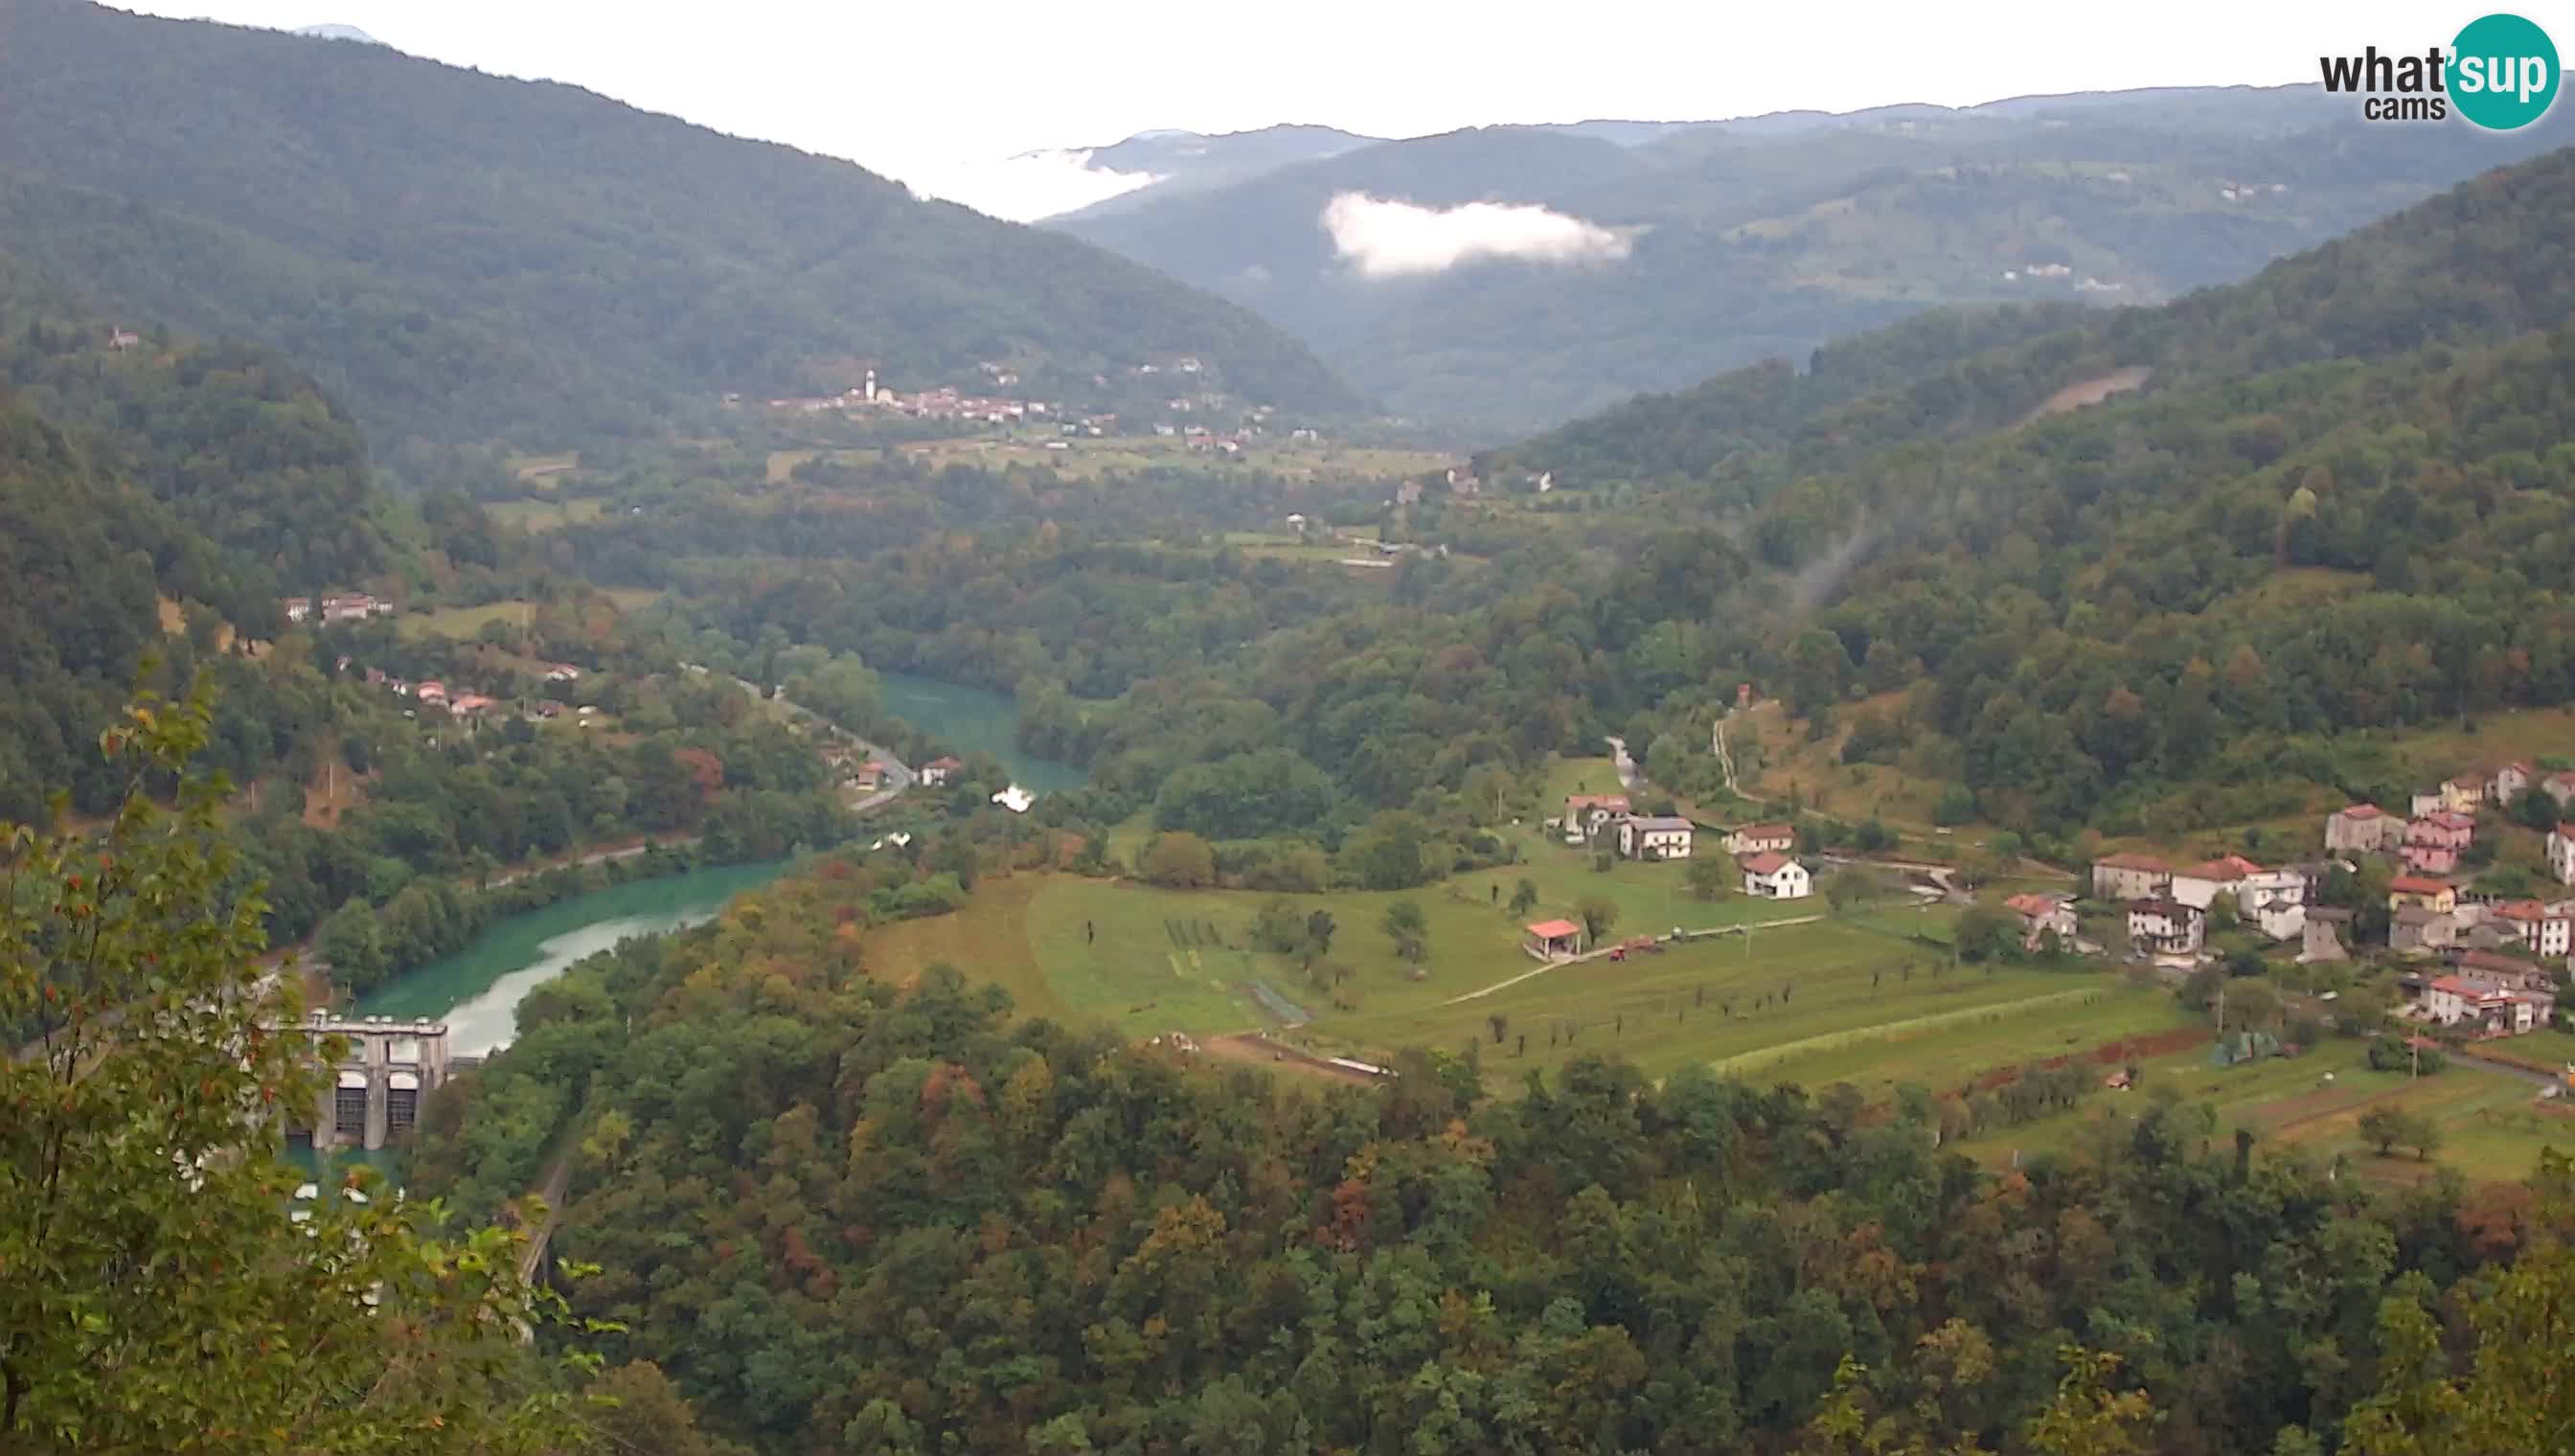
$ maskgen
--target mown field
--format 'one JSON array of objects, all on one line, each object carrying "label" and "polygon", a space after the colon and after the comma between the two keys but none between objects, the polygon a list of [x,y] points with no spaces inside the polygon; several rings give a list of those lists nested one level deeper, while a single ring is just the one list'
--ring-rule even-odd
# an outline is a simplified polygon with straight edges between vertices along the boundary
[{"label": "mown field", "polygon": [[[1324,1022],[1336,1011],[1293,960],[1249,950],[1249,929],[1268,893],[1242,890],[1164,890],[1130,881],[1024,874],[985,881],[967,909],[955,915],[886,926],[871,932],[868,953],[873,973],[906,978],[941,959],[1002,981],[1032,1013],[1101,1017],[1134,1030],[1226,1031],[1268,1024],[1271,1019],[1239,986],[1260,979]],[[1678,864],[1621,864],[1606,874],[1591,869],[1588,854],[1530,839],[1533,860],[1405,892],[1348,891],[1287,896],[1302,913],[1322,908],[1336,921],[1327,957],[1350,971],[1338,990],[1348,1014],[1412,1010],[1522,973],[1536,966],[1520,947],[1527,920],[1573,916],[1578,899],[1595,895],[1618,907],[1611,938],[1786,920],[1818,920],[1828,909],[1822,897],[1783,904],[1729,894],[1708,902],[1689,897]],[[1417,979],[1379,926],[1388,907],[1406,899],[1420,906],[1426,923],[1428,951]],[[1937,925],[1897,903],[1862,917],[1881,926],[1867,934],[1887,945],[1906,944],[1896,923]],[[1506,902],[1522,876],[1538,886],[1539,904],[1525,916],[1510,914]]]},{"label": "mown field", "polygon": [[[483,605],[440,609],[428,612],[406,614],[396,620],[399,634],[416,639],[437,636],[469,640],[492,622],[521,623],[534,604],[520,598]],[[659,599],[660,592],[641,589],[616,589],[604,593],[621,612],[637,611]]]},{"label": "mown field", "polygon": [[[2453,1166],[2475,1178],[2520,1178],[2534,1170],[2543,1146],[2575,1153],[2575,1113],[2536,1104],[2530,1082],[2455,1060],[2436,1075],[2418,1078],[2369,1068],[2363,1042],[2337,1040],[2295,1058],[2275,1058],[2234,1067],[2212,1066],[2205,1047],[2142,1061],[2140,1092],[2096,1092],[2077,1108],[1970,1138],[1964,1148],[1989,1165],[2007,1166],[2014,1153],[2068,1152],[2103,1139],[2125,1136],[2147,1091],[2167,1088],[2186,1105],[2210,1110],[2214,1142],[2230,1142],[2238,1128],[2253,1133],[2258,1151],[2298,1153],[2328,1161],[2342,1156],[2357,1173],[2381,1180],[2413,1181],[2437,1165]],[[2409,1148],[2384,1158],[2358,1135],[2360,1114],[2384,1103],[2435,1117],[2443,1126],[2443,1143],[2427,1165]],[[2515,1038],[2505,1049],[2525,1052],[2527,1038]]]},{"label": "mown field", "polygon": [[596,522],[606,510],[607,501],[596,497],[568,497],[559,499],[533,499],[492,503],[485,508],[487,514],[496,521],[536,535],[568,526]]},{"label": "mown field", "polygon": [[2142,1023],[2158,1012],[2148,998],[2089,968],[1948,967],[1939,952],[1884,930],[1829,920],[1681,944],[1655,953],[1557,966],[1485,995],[1420,1006],[1326,1016],[1309,1029],[1321,1044],[1376,1054],[1413,1043],[1456,1050],[1478,1042],[1489,1086],[1508,1093],[1528,1069],[1549,1069],[1584,1051],[1610,1050],[1657,1076],[1691,1063],[1709,1063],[1761,1084],[1851,1081],[1878,1092],[1910,1080],[1945,1089],[1980,1071],[2092,1042],[2088,1028],[2114,1017]]}]

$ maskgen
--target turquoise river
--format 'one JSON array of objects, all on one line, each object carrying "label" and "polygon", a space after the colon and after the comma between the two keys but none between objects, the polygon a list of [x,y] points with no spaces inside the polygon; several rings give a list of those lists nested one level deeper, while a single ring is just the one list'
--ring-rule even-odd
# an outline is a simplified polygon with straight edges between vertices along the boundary
[{"label": "turquoise river", "polygon": [[1077,766],[1028,754],[1015,743],[1019,718],[1013,698],[1007,694],[900,673],[880,672],[881,697],[888,713],[949,742],[958,752],[990,751],[1012,772],[1015,782],[1035,794],[1078,787],[1087,775]]},{"label": "turquoise river", "polygon": [[783,861],[711,867],[619,885],[504,919],[486,930],[459,952],[404,975],[360,998],[354,1009],[360,1014],[444,1019],[450,1028],[450,1054],[484,1056],[508,1043],[514,1033],[518,1003],[532,990],[586,956],[611,948],[621,939],[679,929],[713,918],[736,893],[771,882],[785,869]]}]

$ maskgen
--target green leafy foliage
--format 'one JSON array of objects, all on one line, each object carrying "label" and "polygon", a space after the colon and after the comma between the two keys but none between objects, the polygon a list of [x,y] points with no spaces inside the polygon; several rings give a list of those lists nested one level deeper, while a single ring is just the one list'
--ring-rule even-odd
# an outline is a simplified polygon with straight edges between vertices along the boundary
[{"label": "green leafy foliage", "polygon": [[304,1034],[292,989],[269,986],[254,957],[263,946],[258,899],[231,891],[230,855],[216,832],[220,782],[179,778],[174,808],[157,801],[209,733],[205,706],[142,701],[101,738],[128,791],[103,835],[0,826],[0,1023],[35,1028],[27,1053],[0,1059],[0,1446],[47,1451],[540,1452],[576,1438],[572,1401],[517,1336],[553,1319],[561,1301],[518,1278],[519,1235],[488,1228],[451,1238],[435,1204],[395,1200],[372,1174],[298,1224],[285,1215],[298,1174],[276,1156],[281,1124],[318,1105],[331,1082]]}]

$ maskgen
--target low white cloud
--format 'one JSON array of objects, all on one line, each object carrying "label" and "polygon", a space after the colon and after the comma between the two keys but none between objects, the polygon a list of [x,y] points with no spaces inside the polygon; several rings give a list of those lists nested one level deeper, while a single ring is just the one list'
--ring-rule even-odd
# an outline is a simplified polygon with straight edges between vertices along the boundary
[{"label": "low white cloud", "polygon": [[1510,258],[1554,264],[1613,262],[1628,256],[1629,242],[1607,228],[1534,204],[1471,203],[1440,210],[1348,191],[1331,198],[1320,219],[1339,256],[1350,261],[1363,276],[1374,278],[1433,273],[1482,258]]},{"label": "low white cloud", "polygon": [[947,199],[1006,220],[1029,222],[1063,214],[1154,184],[1163,178],[1150,172],[1121,172],[1092,166],[1090,150],[1053,149],[1029,152],[1002,159],[927,166],[896,173],[919,194]]}]

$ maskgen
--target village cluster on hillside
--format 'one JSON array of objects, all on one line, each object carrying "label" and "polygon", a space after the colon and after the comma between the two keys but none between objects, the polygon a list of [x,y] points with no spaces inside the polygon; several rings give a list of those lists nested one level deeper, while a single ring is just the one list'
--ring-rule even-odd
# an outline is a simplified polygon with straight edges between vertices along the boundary
[{"label": "village cluster on hillside", "polygon": [[[1544,825],[1570,845],[1590,845],[1625,859],[1653,862],[1693,858],[1699,829],[1688,817],[1636,813],[1628,794],[1567,794],[1562,813]],[[1794,856],[1797,832],[1787,823],[1761,823],[1725,831],[1721,840],[1723,851],[1734,858],[1740,892],[1751,897],[1782,900],[1805,898],[1813,892],[1812,872]],[[1553,919],[1525,926],[1524,949],[1543,960],[1577,952],[1581,927]]]},{"label": "village cluster on hillside", "polygon": [[[2094,898],[2124,903],[2130,947],[2140,955],[2177,965],[2202,959],[2213,914],[2222,914],[2277,941],[2298,941],[2301,962],[2336,960],[2374,951],[2440,968],[2401,976],[2411,1017],[2477,1034],[2505,1036],[2548,1026],[2554,1017],[2558,978],[2542,961],[2563,961],[2575,947],[2575,896],[2545,899],[2478,892],[2459,881],[2477,836],[2479,809],[2538,801],[2524,797],[2535,789],[2563,811],[2575,798],[2575,771],[2540,772],[2516,760],[2488,770],[2454,776],[2412,797],[2404,815],[2365,801],[2334,811],[2323,824],[2324,857],[2273,868],[2234,853],[2182,867],[2143,853],[2113,853],[2092,861],[2090,887]],[[2336,871],[2355,875],[2371,857],[2387,865],[2385,945],[2358,945],[2354,910],[2323,903],[2324,886]],[[2557,822],[2545,838],[2548,875],[2560,886],[2575,886],[2575,822]]]}]

